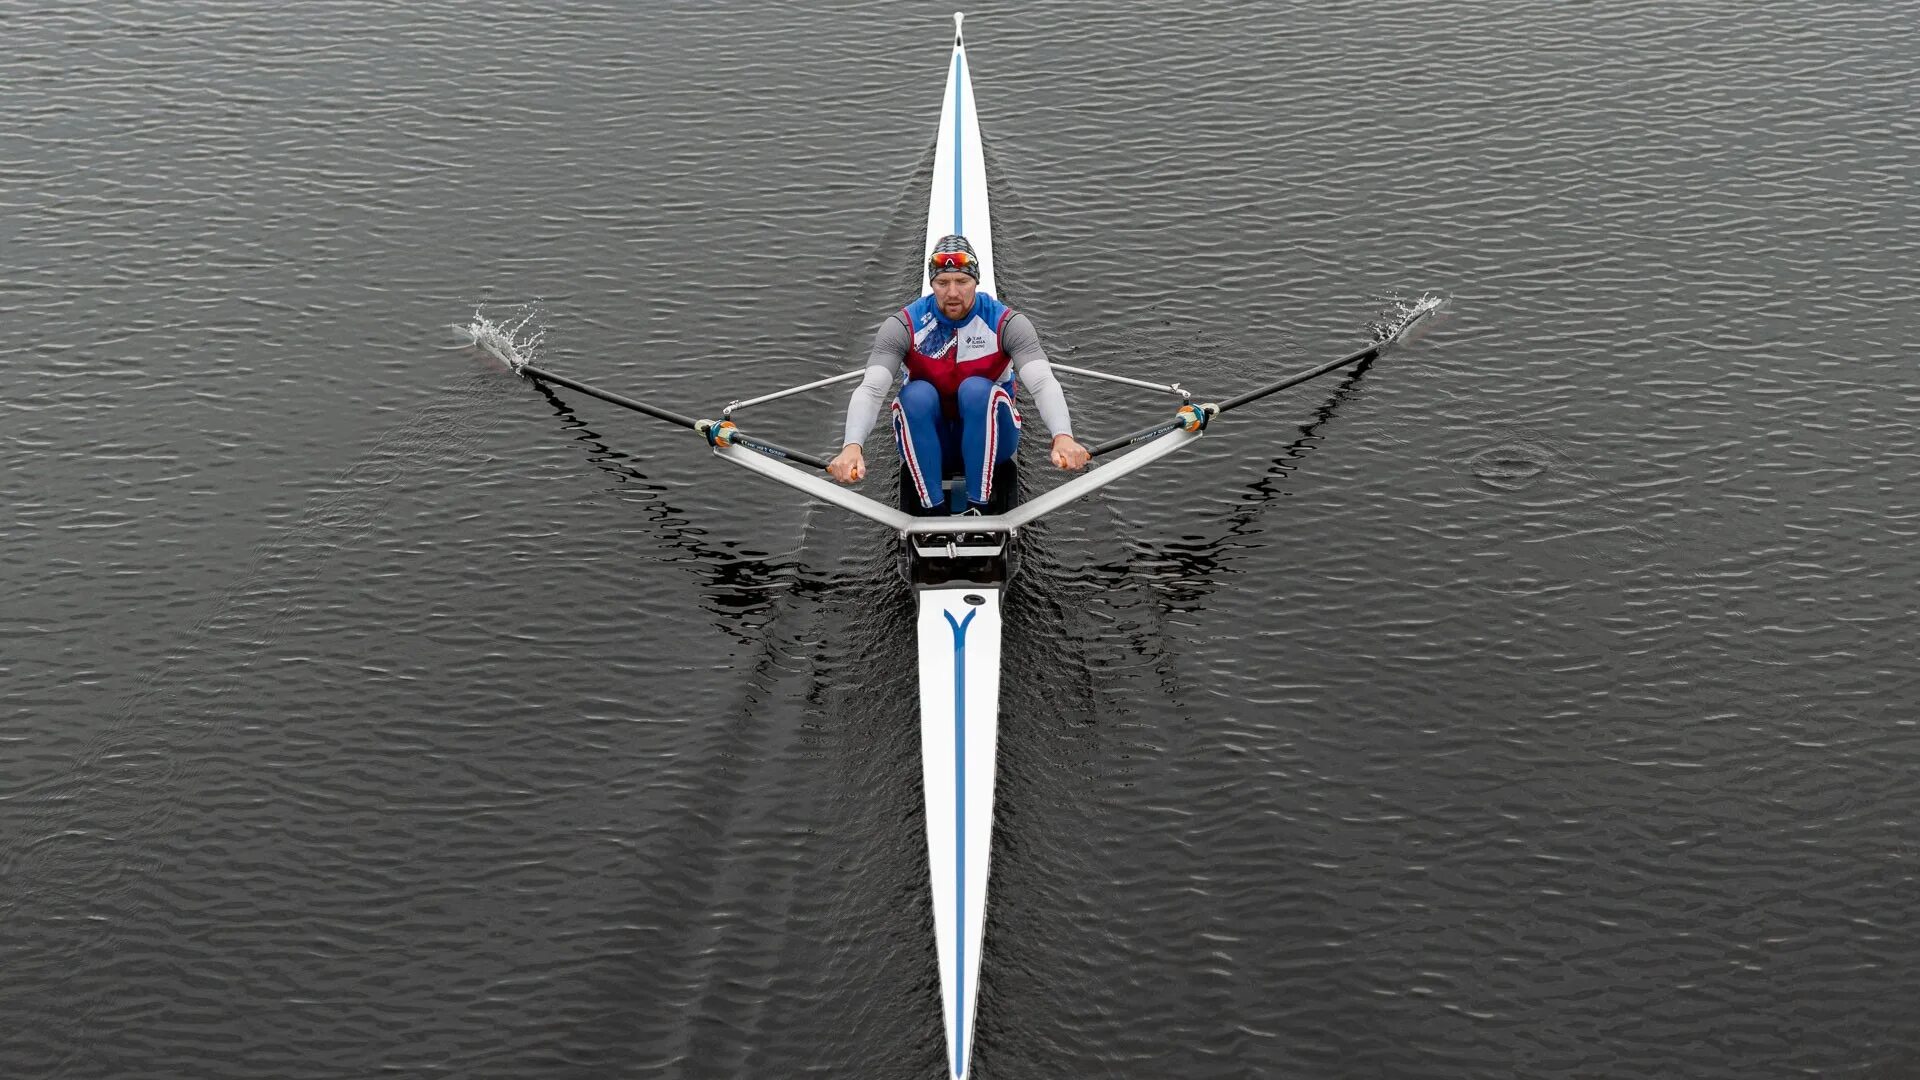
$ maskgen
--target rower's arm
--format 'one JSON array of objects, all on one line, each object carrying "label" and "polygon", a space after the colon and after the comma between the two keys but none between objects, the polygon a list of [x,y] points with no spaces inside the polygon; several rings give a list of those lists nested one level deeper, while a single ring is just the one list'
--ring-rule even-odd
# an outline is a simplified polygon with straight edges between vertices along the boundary
[{"label": "rower's arm", "polygon": [[1002,333],[1002,343],[1009,353],[1016,373],[1024,383],[1050,433],[1055,436],[1072,434],[1070,416],[1063,389],[1053,373],[1033,323],[1023,314],[1016,313],[1006,324]]},{"label": "rower's arm", "polygon": [[888,392],[897,378],[911,342],[907,327],[898,314],[887,316],[877,330],[863,380],[855,388],[850,398],[842,444],[862,444],[877,422]]}]

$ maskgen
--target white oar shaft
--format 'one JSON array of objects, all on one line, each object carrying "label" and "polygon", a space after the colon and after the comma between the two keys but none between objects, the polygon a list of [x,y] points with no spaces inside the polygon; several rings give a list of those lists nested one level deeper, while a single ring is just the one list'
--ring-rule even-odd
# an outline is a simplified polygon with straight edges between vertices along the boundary
[{"label": "white oar shaft", "polygon": [[862,377],[866,370],[862,368],[745,400],[736,400],[728,403],[722,411],[723,418],[729,418],[733,412],[754,405],[761,404]]},{"label": "white oar shaft", "polygon": [[1189,392],[1177,384],[1162,384],[1096,371],[1055,362],[1050,365],[1056,371],[1062,371],[1111,382],[1172,394],[1187,400],[1191,397]]}]

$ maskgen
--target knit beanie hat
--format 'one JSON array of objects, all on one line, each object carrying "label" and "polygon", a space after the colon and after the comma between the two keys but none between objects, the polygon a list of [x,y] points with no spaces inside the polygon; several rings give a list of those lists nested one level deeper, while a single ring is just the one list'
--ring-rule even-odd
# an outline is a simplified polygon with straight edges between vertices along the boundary
[{"label": "knit beanie hat", "polygon": [[981,261],[965,237],[958,234],[951,234],[939,240],[930,254],[928,271],[931,277],[947,272],[963,272],[979,281]]}]

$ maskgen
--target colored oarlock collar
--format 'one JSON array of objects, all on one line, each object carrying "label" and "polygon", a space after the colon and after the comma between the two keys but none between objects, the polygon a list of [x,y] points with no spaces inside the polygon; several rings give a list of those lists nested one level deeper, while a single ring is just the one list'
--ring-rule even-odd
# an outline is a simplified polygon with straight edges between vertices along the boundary
[{"label": "colored oarlock collar", "polygon": [[718,448],[732,445],[737,431],[736,425],[730,419],[717,422],[703,419],[697,422],[696,429],[705,436],[710,445]]},{"label": "colored oarlock collar", "polygon": [[1200,432],[1206,429],[1211,419],[1218,411],[1218,405],[1209,403],[1200,405],[1184,405],[1178,410],[1176,417],[1182,428],[1190,432]]}]

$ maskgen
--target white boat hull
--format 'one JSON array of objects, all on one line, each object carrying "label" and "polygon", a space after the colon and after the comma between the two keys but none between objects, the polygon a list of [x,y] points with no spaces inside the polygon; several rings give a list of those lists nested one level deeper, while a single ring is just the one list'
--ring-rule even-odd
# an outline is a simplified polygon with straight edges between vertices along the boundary
[{"label": "white boat hull", "polygon": [[[984,932],[993,821],[1001,645],[1000,587],[998,577],[966,579],[920,584],[917,595],[923,773],[931,893],[950,1075],[959,1080],[970,1071]],[[979,287],[990,294],[994,288],[991,222],[979,127],[961,28],[962,16],[958,13],[938,136],[923,257],[947,234],[963,234],[983,263]]]},{"label": "white boat hull", "polygon": [[[923,267],[937,242],[944,236],[956,233],[966,236],[983,265],[979,288],[995,296],[990,209],[979,125],[960,26],[961,15],[956,14],[956,31],[942,111],[929,204]],[[923,294],[932,291],[923,268]]]},{"label": "white boat hull", "polygon": [[970,1067],[992,836],[1001,645],[1000,591],[993,586],[967,584],[952,588],[928,588],[917,592],[923,773],[930,880],[951,1076],[965,1077]]}]

